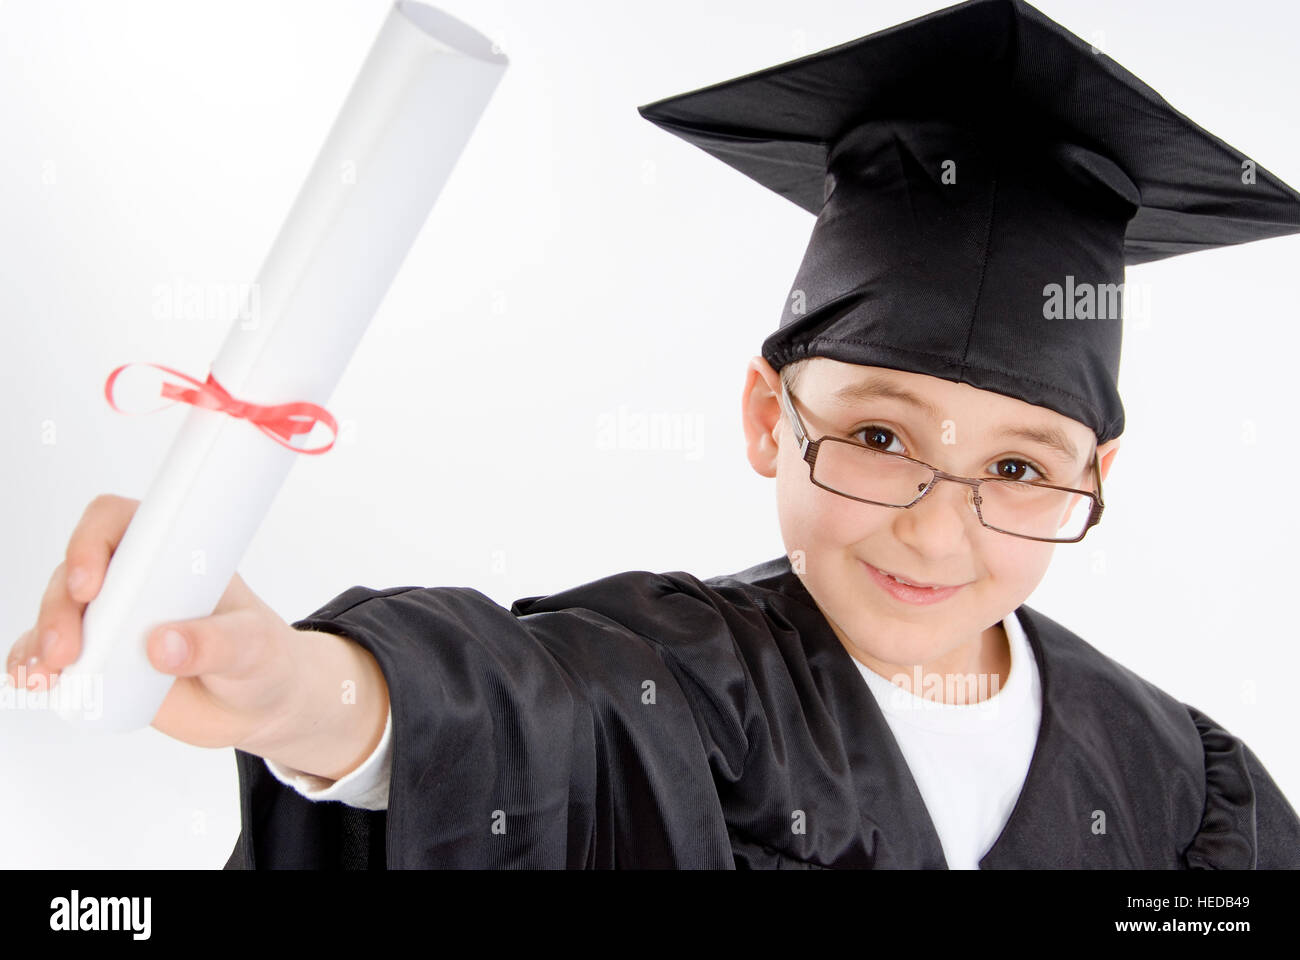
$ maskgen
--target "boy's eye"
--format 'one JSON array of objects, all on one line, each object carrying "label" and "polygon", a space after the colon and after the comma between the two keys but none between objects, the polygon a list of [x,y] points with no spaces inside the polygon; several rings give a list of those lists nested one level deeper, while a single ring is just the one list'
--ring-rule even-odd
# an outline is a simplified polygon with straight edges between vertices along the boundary
[{"label": "boy's eye", "polygon": [[898,453],[903,453],[904,450],[893,450],[887,449],[892,445],[891,441],[898,442],[897,437],[894,432],[880,425],[871,424],[857,430],[850,434],[850,439],[857,439],[860,435],[864,435],[860,442],[870,447],[887,452]]},{"label": "boy's eye", "polygon": [[[869,424],[849,434],[849,439],[855,439],[867,446],[885,452],[906,454],[906,449],[891,449],[895,443],[901,444],[895,432],[879,424]],[[994,463],[994,472],[999,478],[1011,480],[1050,481],[1045,471],[1031,462],[1016,458],[1004,458]]]},{"label": "boy's eye", "polygon": [[[1045,480],[1048,478],[1043,473],[1027,461],[1011,458],[1006,458],[995,462],[995,471],[1000,478],[1014,480]],[[1001,468],[1007,464],[1016,465],[1020,469],[1005,470]],[[1034,477],[1026,477],[1025,470],[1033,471]]]}]

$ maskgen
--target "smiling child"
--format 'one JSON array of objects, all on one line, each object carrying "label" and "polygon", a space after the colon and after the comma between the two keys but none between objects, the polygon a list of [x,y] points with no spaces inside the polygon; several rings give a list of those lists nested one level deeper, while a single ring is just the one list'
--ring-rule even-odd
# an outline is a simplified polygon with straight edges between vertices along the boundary
[{"label": "smiling child", "polygon": [[495,867],[1255,868],[1300,866],[1300,820],[1252,750],[1199,710],[1164,693],[1024,601],[1042,580],[1057,544],[1077,544],[1103,517],[1105,482],[1125,423],[1118,388],[1124,267],[1177,254],[1300,231],[1300,195],[1180,114],[1132,74],[1020,0],[973,0],[810,56],[642,107],[643,116],[817,215],[780,323],[751,363],[743,394],[747,457],[756,471],[775,480],[784,556],[707,581],[683,572],[627,571],[504,609],[471,587],[351,588],[293,627],[347,638],[375,657],[388,688],[389,716],[376,750],[334,781],[238,750],[244,831],[228,866]]}]

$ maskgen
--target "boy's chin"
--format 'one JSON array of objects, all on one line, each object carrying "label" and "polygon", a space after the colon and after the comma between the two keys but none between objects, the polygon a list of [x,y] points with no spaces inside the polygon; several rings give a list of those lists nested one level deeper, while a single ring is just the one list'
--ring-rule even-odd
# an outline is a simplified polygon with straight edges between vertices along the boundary
[{"label": "boy's chin", "polygon": [[952,621],[937,622],[934,627],[885,617],[864,617],[848,631],[848,639],[860,651],[884,662],[895,664],[910,664],[930,662],[951,652],[955,645]]},{"label": "boy's chin", "polygon": [[895,664],[927,662],[953,649],[954,625],[950,618],[936,617],[931,625],[912,619],[903,619],[876,606],[866,609],[862,598],[858,596],[847,601],[840,600],[832,610],[822,605],[823,612],[839,640],[854,651],[887,663]]}]

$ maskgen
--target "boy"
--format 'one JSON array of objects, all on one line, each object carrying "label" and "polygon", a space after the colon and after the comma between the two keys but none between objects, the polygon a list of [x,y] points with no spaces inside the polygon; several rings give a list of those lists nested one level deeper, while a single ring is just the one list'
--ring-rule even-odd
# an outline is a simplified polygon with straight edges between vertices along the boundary
[{"label": "boy", "polygon": [[[776,479],[785,556],[706,582],[683,572],[629,571],[503,609],[473,588],[352,588],[262,647],[230,641],[238,623],[269,623],[237,576],[214,617],[184,625],[193,647],[168,668],[154,637],[153,661],[181,678],[153,725],[191,742],[210,734],[211,699],[234,705],[217,739],[237,744],[243,830],[227,867],[1024,867],[1235,868],[1300,867],[1300,820],[1252,751],[1194,707],[1177,702],[1023,602],[1043,576],[1056,542],[1078,542],[1103,516],[1102,484],[1117,452],[1124,414],[1116,389],[1121,323],[1110,301],[1128,263],[1300,230],[1300,196],[1263,170],[1244,184],[1239,155],[1174,111],[1141,82],[1023,2],[975,0],[800,60],[642,108],[643,114],[819,215],[781,323],[751,363],[744,394],[748,459],[760,474]],[[304,665],[335,700],[338,677],[361,676],[362,718],[321,726],[310,695],[283,696]],[[74,656],[56,640],[48,667]]]},{"label": "boy", "polygon": [[[703,584],[685,574],[624,573],[546,598],[519,600],[507,629],[477,597],[452,605],[480,651],[499,632],[513,638],[497,666],[463,674],[473,704],[501,717],[452,734],[470,759],[513,738],[510,769],[536,763],[532,739],[559,778],[524,769],[515,789],[555,828],[550,863],[869,866],[1300,866],[1300,821],[1251,752],[1195,709],[1178,703],[1022,603],[1044,575],[1055,541],[1078,539],[1102,514],[1101,484],[1117,452],[1124,414],[1115,388],[1122,323],[1105,296],[1123,282],[1123,264],[1300,229],[1300,198],[1282,184],[1243,184],[1239,157],[1177,114],[1139,82],[1026,4],[985,1],[961,5],[818,55],[641,108],[644,115],[819,215],[781,325],[751,366],[744,399],[749,462],[776,482],[786,558]],[[422,590],[385,598],[357,589],[305,625],[351,632],[373,652],[381,632],[424,625],[431,644],[445,643],[445,598]],[[892,694],[886,678],[909,677],[920,664],[927,675],[1008,678],[979,717],[971,704],[921,710]],[[317,783],[272,764],[277,780],[312,795],[383,807],[385,743],[350,783]],[[428,861],[509,863],[536,856],[488,834],[465,843],[459,816],[428,847]],[[441,802],[415,801],[412,774],[396,792],[438,821],[468,792],[487,807],[510,775],[490,766],[475,773],[430,769],[455,786]],[[901,453],[968,478],[998,476],[980,488],[887,453]],[[1077,311],[1052,313],[1044,297],[1059,287]],[[584,690],[590,714],[576,708],[573,687]],[[658,693],[650,704],[635,696],[641,683]],[[446,674],[445,657],[433,658],[430,674]],[[1205,215],[1210,191],[1224,213]]]}]

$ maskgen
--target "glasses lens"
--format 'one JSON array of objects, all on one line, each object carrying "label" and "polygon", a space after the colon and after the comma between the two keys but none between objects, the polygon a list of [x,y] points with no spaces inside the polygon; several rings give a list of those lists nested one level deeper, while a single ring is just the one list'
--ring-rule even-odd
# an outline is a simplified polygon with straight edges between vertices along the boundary
[{"label": "glasses lens", "polygon": [[1092,506],[1092,499],[1082,495],[1040,486],[1030,482],[990,480],[980,486],[980,513],[988,525],[1003,531],[1023,536],[1063,540],[1073,540],[1085,531]]},{"label": "glasses lens", "polygon": [[903,459],[864,447],[828,438],[819,446],[813,469],[813,478],[819,483],[841,494],[892,506],[905,506],[912,503],[931,480],[932,472],[927,468]]}]

